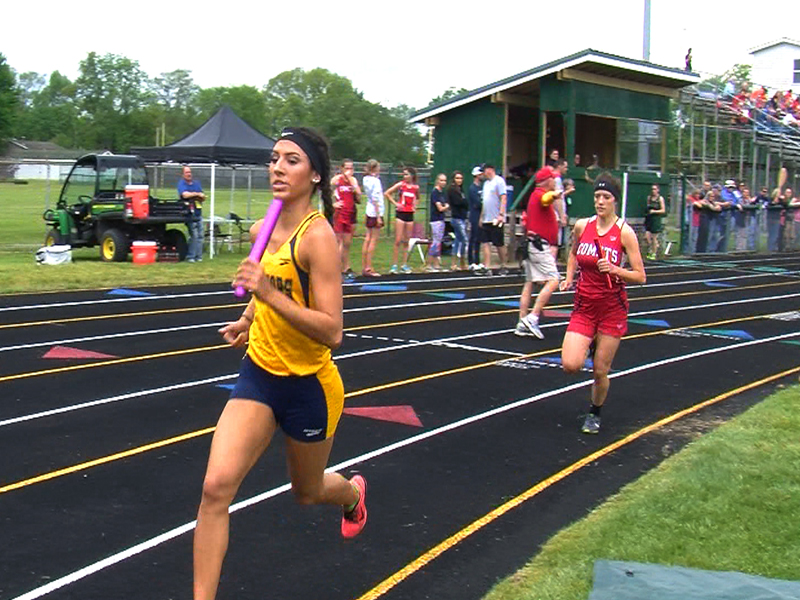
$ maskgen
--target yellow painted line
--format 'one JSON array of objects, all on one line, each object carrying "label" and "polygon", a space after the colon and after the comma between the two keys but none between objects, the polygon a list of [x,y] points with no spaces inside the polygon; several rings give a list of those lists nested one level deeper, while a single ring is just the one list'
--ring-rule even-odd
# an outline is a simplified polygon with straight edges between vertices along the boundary
[{"label": "yellow painted line", "polygon": [[115,359],[93,363],[21,373],[10,375],[0,377],[0,383],[39,376],[76,371],[81,370],[149,360],[170,357],[185,355],[214,350],[230,348],[230,344],[220,344],[211,346],[199,347],[153,354],[124,358]]},{"label": "yellow painted line", "polygon": [[0,494],[77,472],[129,457],[208,434],[214,431],[215,427],[210,427],[163,440],[104,457],[82,463],[11,484],[0,487]]},{"label": "yellow painted line", "polygon": [[800,372],[800,367],[795,367],[729,391],[664,418],[629,435],[585,457],[546,479],[541,481],[521,494],[503,504],[429,550],[361,596],[356,600],[375,600],[471,535],[550,487],[588,465],[608,455],[653,431],[707,407],[749,390],[793,374]]},{"label": "yellow painted line", "polygon": [[472,318],[519,312],[517,308],[511,309],[479,312],[475,313],[470,313],[415,319],[385,323],[345,328],[343,332],[351,332],[378,328],[395,327],[399,326],[432,322],[463,319],[468,318]]},{"label": "yellow painted line", "polygon": [[[561,346],[515,357],[506,357],[496,360],[428,374],[354,391],[345,395],[346,398],[355,397],[432,379],[471,371],[496,365],[513,360],[522,360],[547,355],[559,350]],[[751,320],[765,319],[770,315],[757,315],[723,320],[719,321],[661,330],[625,336],[621,339],[628,340],[650,337],[688,329],[717,326]]]},{"label": "yellow painted line", "polygon": [[240,308],[246,306],[246,303],[237,303],[235,304],[216,305],[197,307],[154,310],[129,313],[119,313],[82,317],[57,319],[38,321],[33,321],[0,325],[0,329],[20,328],[54,324],[62,324],[103,320],[125,318],[157,315],[174,314],[188,312],[194,312],[238,307]]},{"label": "yellow painted line", "polygon": [[[0,488],[1,493],[44,481],[138,454],[167,445],[211,433],[215,430],[214,426],[191,432],[172,438],[123,452],[44,474]],[[513,359],[505,358],[498,360],[440,372],[346,393],[345,399],[413,383],[495,365]],[[627,336],[623,339],[633,339],[659,335],[680,329],[685,329],[716,326],[749,320],[764,319],[769,315],[738,318],[689,326],[682,328],[670,329]],[[549,354],[560,349],[554,348],[518,357],[517,359],[528,358]]]},{"label": "yellow painted line", "polygon": [[[227,304],[185,308],[167,309],[129,313],[119,313],[82,317],[23,322],[0,325],[0,330],[4,329],[21,328],[55,324],[64,324],[147,316],[173,314],[245,307],[246,303]],[[797,284],[797,281],[785,282],[709,290],[636,297],[629,297],[629,302],[633,302],[702,295],[707,295],[753,289],[784,286]],[[453,316],[444,316],[382,324],[370,325],[347,329],[343,331],[355,331],[373,329],[381,327],[392,327],[404,324],[413,324],[463,318],[478,317],[517,312],[517,308],[507,310],[484,312]],[[572,302],[564,304],[554,305],[549,305],[545,308],[551,310],[574,307]],[[452,291],[458,288],[444,288],[438,291]],[[510,284],[514,287],[522,287],[518,284]],[[494,287],[510,287],[508,285]],[[478,297],[474,301],[481,302]],[[355,296],[345,296],[349,298]]]}]

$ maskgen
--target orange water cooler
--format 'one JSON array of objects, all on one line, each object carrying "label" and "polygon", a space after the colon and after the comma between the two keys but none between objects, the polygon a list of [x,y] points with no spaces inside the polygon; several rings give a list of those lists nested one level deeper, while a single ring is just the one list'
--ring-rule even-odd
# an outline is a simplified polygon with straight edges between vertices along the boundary
[{"label": "orange water cooler", "polygon": [[149,185],[127,185],[125,188],[125,196],[130,198],[132,207],[132,217],[138,219],[146,219],[149,215]]}]

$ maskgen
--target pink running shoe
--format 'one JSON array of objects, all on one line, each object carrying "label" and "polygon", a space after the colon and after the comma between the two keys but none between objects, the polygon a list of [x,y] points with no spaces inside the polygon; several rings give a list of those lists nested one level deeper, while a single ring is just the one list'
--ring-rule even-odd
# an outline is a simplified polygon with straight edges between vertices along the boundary
[{"label": "pink running shoe", "polygon": [[359,493],[359,499],[355,507],[352,511],[344,513],[342,518],[341,531],[344,538],[350,539],[356,537],[363,529],[367,520],[367,511],[365,501],[367,486],[366,480],[360,475],[356,475],[350,481],[353,486],[355,486]]}]

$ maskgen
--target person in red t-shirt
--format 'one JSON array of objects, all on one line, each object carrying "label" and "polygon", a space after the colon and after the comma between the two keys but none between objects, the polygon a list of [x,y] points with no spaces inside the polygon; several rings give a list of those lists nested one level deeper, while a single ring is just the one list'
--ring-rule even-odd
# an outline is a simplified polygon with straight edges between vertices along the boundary
[{"label": "person in red t-shirt", "polygon": [[[545,306],[558,286],[560,278],[552,249],[558,247],[559,220],[553,202],[559,197],[555,191],[555,172],[549,167],[544,167],[534,174],[536,186],[527,203],[525,224],[527,236],[527,250],[522,263],[525,279],[519,302],[519,321],[514,332],[518,336],[534,336],[540,339],[545,338],[539,327],[539,318]],[[534,282],[544,284],[537,297],[532,312],[528,312]]]},{"label": "person in red t-shirt", "polygon": [[[594,385],[592,389],[590,410],[581,429],[585,433],[597,434],[600,427],[600,409],[605,401],[609,387],[608,374],[622,337],[626,334],[628,305],[625,283],[642,284],[647,280],[637,238],[632,228],[616,215],[616,204],[620,196],[621,184],[606,171],[595,180],[594,193],[595,216],[577,221],[574,228],[572,248],[568,260],[566,278],[560,285],[562,291],[570,288],[579,267],[580,271],[574,299],[574,307],[562,346],[562,367],[568,373],[576,373],[583,367],[593,341],[595,345],[593,360]],[[622,254],[627,255],[631,269],[622,268]]]},{"label": "person in red t-shirt", "polygon": [[349,256],[353,235],[353,225],[356,212],[356,203],[358,203],[361,192],[354,174],[354,166],[352,160],[346,159],[341,162],[340,173],[331,179],[331,185],[335,199],[334,204],[335,211],[333,225],[337,240],[341,259],[343,279],[351,280],[355,277],[349,265],[350,261]]},{"label": "person in red t-shirt", "polygon": [[[390,270],[391,275],[398,273],[397,263],[400,248],[403,247],[403,263],[401,269],[404,273],[410,273],[411,269],[408,265],[408,241],[412,237],[414,224],[414,216],[419,195],[419,187],[416,182],[416,169],[407,166],[403,171],[403,180],[395,184],[386,190],[384,194],[387,200],[395,206],[396,218],[396,233],[393,254],[393,264]],[[398,198],[393,197],[397,190]]]}]

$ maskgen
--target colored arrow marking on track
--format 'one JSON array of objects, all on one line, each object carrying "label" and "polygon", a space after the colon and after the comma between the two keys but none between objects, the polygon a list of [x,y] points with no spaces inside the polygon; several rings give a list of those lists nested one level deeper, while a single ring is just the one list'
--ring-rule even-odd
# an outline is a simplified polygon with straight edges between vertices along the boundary
[{"label": "colored arrow marking on track", "polygon": [[704,285],[711,287],[720,287],[725,288],[736,287],[735,284],[728,283],[722,282],[711,281],[707,281],[703,283],[706,284]]},{"label": "colored arrow marking on track", "polygon": [[550,310],[546,309],[542,311],[542,315],[546,317],[570,317],[573,311],[563,310]]},{"label": "colored arrow marking on track", "polygon": [[408,405],[396,405],[394,406],[358,407],[345,408],[343,412],[345,414],[378,420],[398,423],[418,427],[423,427],[422,423],[416,414],[412,406]]},{"label": "colored arrow marking on track", "polygon": [[519,301],[517,300],[513,300],[509,301],[488,301],[487,303],[494,305],[502,306],[519,307]]},{"label": "colored arrow marking on track", "polygon": [[628,319],[628,323],[632,323],[656,327],[661,327],[666,328],[671,327],[667,321],[663,320],[636,319]]},{"label": "colored arrow marking on track", "polygon": [[723,336],[736,338],[751,341],[755,339],[752,335],[745,331],[741,330],[710,329],[696,329],[695,332],[719,336]]},{"label": "colored arrow marking on track", "polygon": [[754,271],[767,272],[782,273],[787,271],[786,269],[778,267],[760,266],[755,266],[751,268]]},{"label": "colored arrow marking on track", "polygon": [[55,346],[42,356],[46,359],[100,359],[117,358],[119,356],[102,353],[90,351],[64,346]]},{"label": "colored arrow marking on track", "polygon": [[400,291],[406,291],[408,286],[402,285],[373,284],[375,285],[363,285],[359,288],[360,291],[371,292]]},{"label": "colored arrow marking on track", "polygon": [[224,389],[231,391],[235,388],[235,384],[217,384],[216,387]]},{"label": "colored arrow marking on track", "polygon": [[123,288],[118,288],[107,291],[107,295],[118,296],[152,296],[152,293],[142,291]]},{"label": "colored arrow marking on track", "polygon": [[463,293],[443,293],[433,292],[428,294],[428,295],[450,299],[464,299],[467,295]]}]

